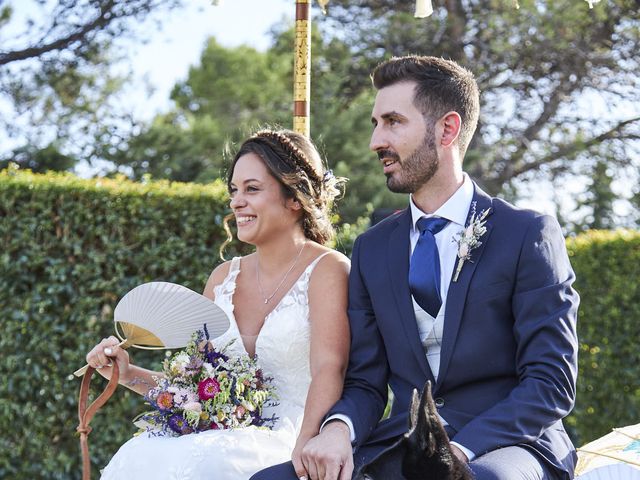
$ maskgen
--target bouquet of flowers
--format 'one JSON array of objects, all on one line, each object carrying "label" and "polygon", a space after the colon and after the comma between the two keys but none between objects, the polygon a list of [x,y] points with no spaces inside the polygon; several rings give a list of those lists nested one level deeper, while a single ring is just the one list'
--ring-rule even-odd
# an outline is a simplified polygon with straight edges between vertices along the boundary
[{"label": "bouquet of flowers", "polygon": [[247,355],[231,357],[224,353],[233,340],[218,351],[212,344],[206,331],[197,331],[186,347],[163,362],[163,377],[156,378],[157,386],[148,392],[146,399],[154,410],[141,414],[136,420],[136,424],[156,434],[176,436],[216,429],[242,428],[250,425],[271,428],[277,419],[273,416],[266,418],[261,416],[263,407],[275,398],[275,392],[270,377],[265,377],[255,361]]}]

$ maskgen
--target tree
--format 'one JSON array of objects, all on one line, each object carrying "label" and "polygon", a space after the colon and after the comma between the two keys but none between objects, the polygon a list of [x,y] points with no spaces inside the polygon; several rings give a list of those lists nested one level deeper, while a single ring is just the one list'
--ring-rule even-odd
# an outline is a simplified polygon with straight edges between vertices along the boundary
[{"label": "tree", "polygon": [[12,152],[11,160],[0,160],[0,170],[8,167],[9,163],[13,162],[21,168],[26,168],[38,173],[43,173],[50,170],[57,171],[67,171],[72,169],[77,162],[77,159],[61,153],[58,147],[54,142],[42,148],[31,145],[26,145],[17,149]]},{"label": "tree", "polygon": [[88,148],[74,153],[90,158],[92,154],[89,136],[97,131],[96,125],[106,125],[114,115],[108,99],[122,86],[123,79],[111,74],[110,67],[118,58],[112,45],[136,34],[136,24],[159,17],[159,13],[168,11],[180,5],[183,0],[22,0],[7,3],[0,2],[0,99],[13,107],[15,115],[5,115],[0,120],[0,134],[16,141],[28,139],[30,147],[49,144],[53,141],[73,137],[75,146],[83,144]]},{"label": "tree", "polygon": [[287,76],[291,54],[282,55],[278,52],[259,52],[249,47],[224,48],[211,37],[202,53],[199,66],[191,68],[187,79],[174,87],[171,97],[176,106],[172,111],[158,116],[137,135],[117,140],[104,136],[102,157],[121,167],[130,167],[133,178],[139,179],[145,174],[174,180],[206,182],[222,175],[226,167],[225,151],[262,125],[288,125],[291,120],[291,78]]},{"label": "tree", "polygon": [[[102,140],[102,157],[111,161],[133,178],[139,179],[146,175],[174,180],[206,182],[224,174],[234,147],[253,131],[262,126],[277,126],[291,128],[294,30],[290,24],[281,24],[273,27],[273,46],[263,53],[248,47],[224,48],[211,37],[201,56],[199,65],[191,68],[187,79],[174,87],[171,97],[176,106],[172,111],[158,116],[138,134],[128,138],[116,139],[106,136]],[[357,217],[379,205],[399,205],[404,201],[387,191],[375,156],[367,149],[367,140],[370,130],[370,113],[373,97],[371,90],[363,91],[358,98],[347,102],[340,91],[342,78],[347,74],[352,59],[349,46],[338,39],[324,38],[315,27],[312,36],[312,92],[311,107],[312,137],[335,174],[349,178],[345,197],[339,202],[341,218],[346,221],[355,221]]]},{"label": "tree", "polygon": [[[488,191],[514,200],[523,195],[523,185],[546,180],[559,192],[576,178],[588,185],[593,166],[600,160],[606,163],[614,180],[625,177],[637,180],[640,148],[640,80],[636,74],[640,61],[633,53],[640,48],[639,14],[630,0],[616,0],[589,10],[586,2],[575,0],[543,1],[522,0],[518,11],[509,2],[444,0],[431,18],[419,20],[412,18],[413,0],[331,0],[328,17],[319,17],[312,34],[311,135],[335,173],[349,178],[345,197],[339,204],[342,219],[350,222],[378,207],[400,207],[406,205],[406,197],[389,193],[376,156],[369,151],[370,115],[374,94],[368,77],[374,66],[386,57],[411,52],[441,55],[457,60],[475,72],[482,91],[482,113],[478,131],[465,160],[465,169]],[[144,174],[190,181],[208,181],[224,172],[224,147],[238,142],[260,123],[291,125],[292,57],[294,32],[291,25],[281,24],[273,28],[273,44],[266,53],[246,48],[226,49],[211,41],[202,56],[200,65],[191,69],[188,79],[173,90],[176,110],[157,119],[138,136],[111,144],[112,160],[123,167],[129,165],[137,178]],[[558,205],[568,205],[566,199],[554,198]]]},{"label": "tree", "polygon": [[[619,0],[598,4],[590,11],[586,3],[574,0],[544,1],[522,0],[518,10],[511,3],[492,0],[444,0],[435,3],[434,16],[417,21],[410,16],[415,2],[407,0],[332,0],[323,26],[326,31],[341,38],[350,46],[354,60],[340,90],[353,99],[370,86],[367,77],[372,68],[383,58],[410,53],[441,55],[455,60],[474,71],[482,92],[482,112],[479,127],[467,156],[465,168],[489,192],[495,194],[515,186],[518,180],[567,178],[557,173],[577,173],[577,167],[593,157],[602,158],[598,152],[603,144],[618,151],[626,165],[634,164],[636,180],[640,159],[640,78],[637,74],[640,69],[640,11],[635,0]],[[622,175],[619,168],[614,175]]]}]

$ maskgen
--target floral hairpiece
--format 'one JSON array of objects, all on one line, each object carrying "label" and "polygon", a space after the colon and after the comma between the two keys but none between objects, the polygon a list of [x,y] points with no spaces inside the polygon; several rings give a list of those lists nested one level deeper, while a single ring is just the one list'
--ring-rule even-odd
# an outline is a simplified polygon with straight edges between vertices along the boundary
[{"label": "floral hairpiece", "polygon": [[323,180],[314,169],[307,158],[306,154],[298,147],[285,135],[279,132],[270,130],[260,130],[254,134],[254,138],[263,138],[270,139],[277,142],[289,155],[293,159],[296,166],[301,168],[308,176],[317,182],[322,182]]}]

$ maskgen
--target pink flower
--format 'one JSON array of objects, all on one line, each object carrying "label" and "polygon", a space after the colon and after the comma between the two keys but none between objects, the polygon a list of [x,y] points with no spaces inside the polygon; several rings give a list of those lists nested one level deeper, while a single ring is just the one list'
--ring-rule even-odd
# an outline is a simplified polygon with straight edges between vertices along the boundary
[{"label": "pink flower", "polygon": [[201,381],[198,385],[198,392],[200,400],[207,400],[215,397],[219,393],[220,389],[219,383],[216,379],[210,378]]},{"label": "pink flower", "polygon": [[174,403],[173,400],[173,394],[166,391],[164,391],[157,395],[156,402],[160,410],[168,410],[172,408]]}]

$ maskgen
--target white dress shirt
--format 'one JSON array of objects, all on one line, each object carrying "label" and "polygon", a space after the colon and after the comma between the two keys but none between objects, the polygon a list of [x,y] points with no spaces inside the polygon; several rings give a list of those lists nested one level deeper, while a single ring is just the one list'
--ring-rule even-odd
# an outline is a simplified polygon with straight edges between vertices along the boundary
[{"label": "white dress shirt", "polygon": [[[442,304],[440,310],[435,318],[422,309],[412,297],[413,306],[421,342],[424,347],[428,362],[434,377],[437,381],[439,371],[441,343],[446,305],[446,299],[456,262],[458,247],[456,241],[456,235],[464,229],[473,197],[474,189],[472,182],[465,172],[463,183],[445,203],[432,214],[427,214],[420,210],[410,197],[410,209],[412,217],[412,227],[409,231],[411,254],[415,247],[420,234],[415,224],[421,217],[441,217],[450,221],[435,237],[439,255],[441,272],[441,291]],[[352,443],[355,439],[355,430],[349,416],[340,414],[330,416],[322,425],[320,429],[331,420],[340,420],[347,424],[350,430]],[[476,456],[473,452],[456,442],[451,442],[463,451],[470,461]],[[446,425],[446,420],[439,415],[440,420]]]}]

